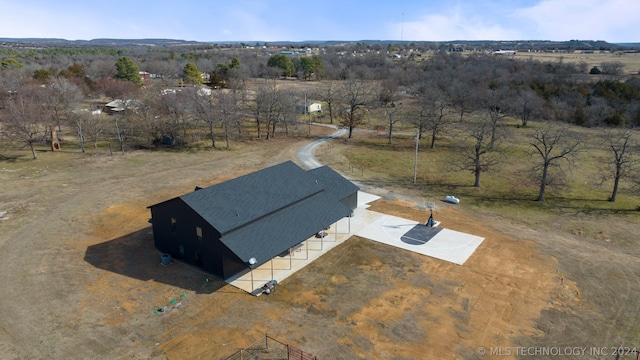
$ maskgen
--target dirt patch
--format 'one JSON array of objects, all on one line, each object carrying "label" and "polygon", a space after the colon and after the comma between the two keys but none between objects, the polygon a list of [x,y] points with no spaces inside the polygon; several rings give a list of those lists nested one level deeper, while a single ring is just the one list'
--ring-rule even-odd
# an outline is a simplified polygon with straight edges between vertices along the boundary
[{"label": "dirt patch", "polygon": [[[263,331],[289,341],[322,358],[387,358],[404,359],[427,358],[462,358],[473,355],[479,346],[515,346],[515,341],[523,336],[529,337],[542,336],[542,331],[536,328],[536,321],[546,309],[559,309],[552,299],[578,304],[581,300],[574,284],[563,278],[556,268],[554,259],[540,254],[534,242],[515,239],[484,226],[474,218],[459,211],[446,209],[435,213],[447,228],[484,236],[486,240],[463,267],[355,237],[351,239],[283,282],[274,293],[267,297],[251,298],[241,296],[233,301],[214,301],[215,305],[202,303],[201,314],[207,314],[206,339],[222,349],[231,344],[238,346],[249,343]],[[161,348],[170,359],[186,354],[196,357],[205,355],[198,347],[205,340],[193,328],[194,324],[182,322],[165,334],[172,339]],[[425,213],[408,202],[379,200],[373,204],[372,210],[420,221]],[[216,328],[211,322],[221,321],[228,324],[236,323],[251,324],[248,335],[240,337],[226,326]],[[217,292],[210,295],[211,299],[227,295]],[[252,308],[248,314],[239,314],[248,307]]]}]

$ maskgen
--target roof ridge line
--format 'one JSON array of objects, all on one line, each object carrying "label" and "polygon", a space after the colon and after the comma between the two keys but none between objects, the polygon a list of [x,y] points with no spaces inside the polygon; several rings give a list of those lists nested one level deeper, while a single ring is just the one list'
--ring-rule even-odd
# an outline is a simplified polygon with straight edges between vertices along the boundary
[{"label": "roof ridge line", "polygon": [[222,233],[220,237],[222,238],[226,235],[230,234],[240,229],[250,225],[250,224],[258,222],[293,205],[295,205],[307,200],[321,193],[326,191],[323,187],[305,197],[299,199],[294,202],[285,205],[268,213],[262,215],[262,216],[255,218],[232,229],[226,232]]}]

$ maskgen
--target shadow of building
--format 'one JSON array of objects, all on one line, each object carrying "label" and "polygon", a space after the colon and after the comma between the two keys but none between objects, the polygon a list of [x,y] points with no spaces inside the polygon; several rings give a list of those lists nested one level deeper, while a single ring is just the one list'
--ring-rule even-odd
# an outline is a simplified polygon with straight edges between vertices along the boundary
[{"label": "shadow of building", "polygon": [[118,274],[144,281],[152,281],[203,294],[210,294],[228,285],[219,278],[206,273],[199,269],[178,261],[174,261],[167,265],[161,263],[161,254],[154,246],[151,227],[147,227],[135,232],[107,241],[87,247],[84,258],[85,261],[98,268]]}]

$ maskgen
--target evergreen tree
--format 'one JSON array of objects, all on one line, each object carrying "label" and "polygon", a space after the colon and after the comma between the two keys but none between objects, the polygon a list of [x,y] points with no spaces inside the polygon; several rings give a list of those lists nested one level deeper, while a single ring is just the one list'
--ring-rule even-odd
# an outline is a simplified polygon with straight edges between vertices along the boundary
[{"label": "evergreen tree", "polygon": [[48,81],[52,76],[53,75],[51,71],[44,69],[38,69],[34,71],[33,78],[38,81],[44,83]]},{"label": "evergreen tree", "polygon": [[139,68],[135,64],[131,58],[125,56],[118,59],[115,65],[117,72],[114,76],[115,78],[130,82],[137,85],[141,85],[142,83],[141,78],[139,74]]},{"label": "evergreen tree", "polygon": [[189,84],[201,84],[203,81],[201,73],[198,69],[196,65],[193,63],[187,63],[184,68],[183,71],[185,82]]},{"label": "evergreen tree", "polygon": [[18,69],[23,67],[24,65],[18,61],[14,58],[5,58],[7,59],[2,59],[2,61],[0,61],[0,67],[3,69]]},{"label": "evergreen tree", "polygon": [[282,70],[282,74],[285,76],[290,76],[294,73],[295,69],[293,62],[288,56],[281,54],[277,54],[270,57],[267,63],[267,66],[272,67],[276,67]]},{"label": "evergreen tree", "polygon": [[298,60],[296,64],[296,70],[302,72],[304,79],[310,79],[311,75],[316,75],[323,70],[323,64],[321,59],[317,55],[312,57],[303,57]]}]

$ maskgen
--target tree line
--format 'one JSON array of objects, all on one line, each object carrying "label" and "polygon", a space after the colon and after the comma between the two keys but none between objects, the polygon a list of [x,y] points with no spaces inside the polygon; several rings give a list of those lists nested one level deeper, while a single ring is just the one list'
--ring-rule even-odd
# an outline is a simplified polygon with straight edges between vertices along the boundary
[{"label": "tree line", "polygon": [[[464,55],[444,51],[432,53],[427,59],[394,59],[383,53],[365,53],[361,56],[326,54],[298,57],[281,54],[260,57],[260,62],[245,63],[233,52],[206,65],[203,72],[197,62],[185,61],[180,69],[155,73],[158,77],[152,81],[140,79],[139,69],[152,69],[153,60],[120,56],[109,64],[98,58],[86,64],[76,59],[66,67],[24,65],[15,58],[3,58],[1,72],[1,131],[3,138],[13,144],[22,143],[37,157],[34,146],[51,139],[54,132],[60,137],[72,131],[82,152],[89,146],[97,147],[100,142],[114,143],[122,153],[133,147],[181,146],[189,143],[207,141],[216,149],[220,139],[228,149],[232,140],[252,136],[265,140],[287,135],[300,121],[300,103],[306,99],[322,102],[328,121],[347,128],[351,139],[354,130],[375,119],[384,119],[388,144],[393,142],[395,125],[416,127],[419,137],[429,137],[429,147],[434,148],[440,135],[454,128],[463,128],[473,146],[468,148],[459,168],[473,172],[475,186],[481,186],[481,174],[498,165],[508,139],[506,119],[517,119],[521,128],[531,128],[531,121],[542,122],[531,133],[530,144],[535,156],[539,157],[540,192],[537,200],[543,201],[546,187],[561,177],[564,165],[571,165],[584,146],[562,126],[547,126],[552,123],[607,128],[603,141],[611,150],[615,184],[611,199],[615,201],[619,180],[631,174],[635,128],[640,122],[640,81],[637,76],[623,77],[613,65],[608,76],[590,77],[582,65],[559,62],[547,63],[509,59],[482,54]],[[105,96],[117,103],[110,115],[95,115],[95,99]],[[299,72],[298,80],[314,85],[308,93],[297,92],[282,78],[289,78]],[[171,63],[178,57],[170,55],[165,62]],[[94,72],[101,65],[104,71]]]}]

